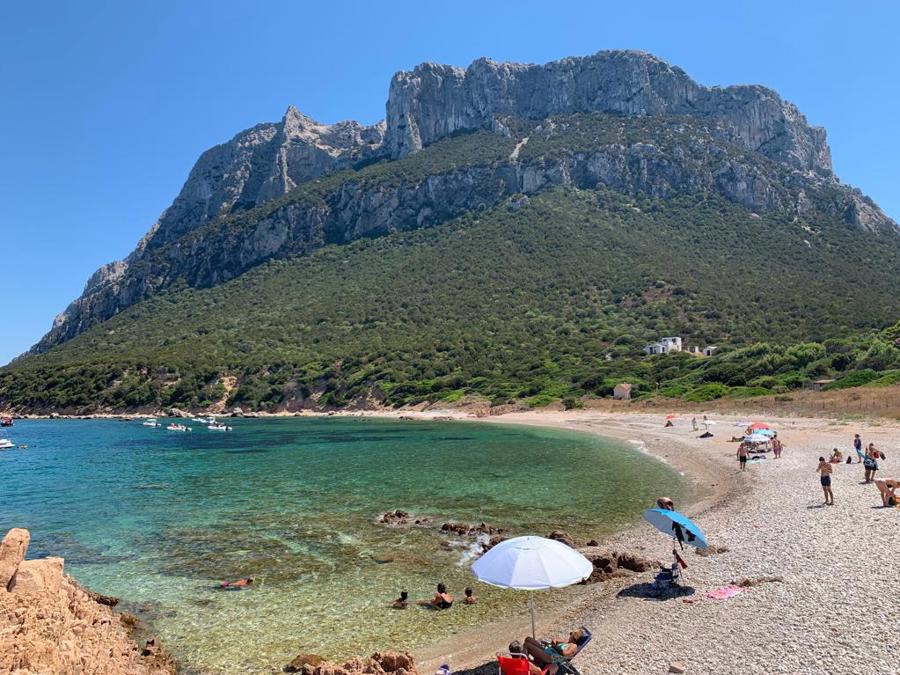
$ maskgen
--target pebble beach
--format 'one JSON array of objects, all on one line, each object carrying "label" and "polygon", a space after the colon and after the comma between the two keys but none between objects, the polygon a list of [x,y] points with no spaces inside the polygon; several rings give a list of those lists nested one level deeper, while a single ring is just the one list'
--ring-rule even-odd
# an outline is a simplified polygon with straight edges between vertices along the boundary
[{"label": "pebble beach", "polygon": [[[863,465],[836,465],[833,481],[835,506],[825,506],[816,469],[819,457],[838,447],[847,455],[855,432],[886,453],[878,478],[900,477],[900,428],[895,423],[840,422],[822,419],[768,419],[786,446],[782,458],[753,461],[741,474],[735,456],[737,444],[727,441],[748,418],[715,417],[714,439],[699,439],[691,429],[690,415],[663,429],[664,419],[653,415],[610,415],[596,412],[536,412],[500,416],[501,423],[539,424],[586,431],[635,443],[692,478],[699,498],[684,510],[701,525],[712,548],[723,551],[706,557],[690,550],[683,554],[688,565],[683,577],[685,595],[654,598],[647,591],[654,574],[644,574],[591,586],[580,600],[559,615],[541,618],[537,632],[547,636],[584,624],[593,631],[594,641],[576,659],[582,674],[745,673],[900,674],[900,508],[883,508],[877,487],[863,483]],[[601,546],[635,551],[667,562],[672,561],[667,539],[647,526],[638,526],[601,541]],[[522,636],[483,631],[481,665],[508,641]],[[708,591],[741,582],[752,584],[728,600],[709,599]],[[479,659],[470,653],[466,655],[471,673],[493,672],[487,664],[477,667]]]}]

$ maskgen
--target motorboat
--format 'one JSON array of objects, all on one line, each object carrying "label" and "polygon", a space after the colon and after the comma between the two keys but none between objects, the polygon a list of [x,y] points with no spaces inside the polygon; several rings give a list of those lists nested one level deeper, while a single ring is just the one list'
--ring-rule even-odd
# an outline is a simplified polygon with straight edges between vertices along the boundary
[{"label": "motorboat", "polygon": [[14,443],[12,443],[9,439],[3,438],[0,441],[0,450],[12,449],[16,447]]},{"label": "motorboat", "polygon": [[143,426],[150,427],[158,427],[163,426],[154,418],[147,418],[142,424]]},{"label": "motorboat", "polygon": [[192,422],[205,425],[214,424],[216,421],[214,417],[205,418],[203,417],[196,417],[191,419]]},{"label": "motorboat", "polygon": [[193,430],[185,425],[172,422],[165,428],[170,431],[184,432],[188,432]]},{"label": "motorboat", "polygon": [[207,426],[207,429],[211,431],[231,431],[232,427],[217,421],[215,421]]}]

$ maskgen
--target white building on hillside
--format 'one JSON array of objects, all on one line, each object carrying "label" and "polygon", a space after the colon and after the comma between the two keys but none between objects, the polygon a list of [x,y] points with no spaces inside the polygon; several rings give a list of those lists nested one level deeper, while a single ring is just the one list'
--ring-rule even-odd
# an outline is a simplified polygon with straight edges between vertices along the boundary
[{"label": "white building on hillside", "polygon": [[664,354],[672,352],[682,352],[682,338],[675,336],[673,337],[663,337],[657,342],[646,345],[644,349],[645,353],[649,355]]}]

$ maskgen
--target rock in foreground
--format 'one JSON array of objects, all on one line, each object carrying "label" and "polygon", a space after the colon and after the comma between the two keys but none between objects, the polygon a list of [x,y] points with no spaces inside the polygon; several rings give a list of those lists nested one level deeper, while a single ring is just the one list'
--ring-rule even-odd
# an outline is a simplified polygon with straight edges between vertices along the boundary
[{"label": "rock in foreground", "polygon": [[410,652],[389,652],[376,652],[366,660],[355,658],[341,664],[322,661],[320,657],[302,653],[284,668],[284,672],[298,672],[307,675],[419,675]]},{"label": "rock in foreground", "polygon": [[0,591],[0,672],[13,672],[23,675],[31,674],[66,673],[117,675],[167,675],[175,673],[174,663],[155,644],[143,650],[135,643],[122,615],[116,614],[105,604],[100,603],[63,573],[63,559],[24,560],[30,536],[27,530],[12,529],[0,545],[0,568],[9,579]]}]

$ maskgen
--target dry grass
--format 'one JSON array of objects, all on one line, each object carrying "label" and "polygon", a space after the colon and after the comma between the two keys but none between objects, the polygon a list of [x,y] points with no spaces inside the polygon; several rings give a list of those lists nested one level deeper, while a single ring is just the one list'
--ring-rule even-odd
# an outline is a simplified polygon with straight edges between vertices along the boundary
[{"label": "dry grass", "polygon": [[779,396],[756,397],[747,399],[722,399],[701,403],[690,403],[678,400],[657,398],[645,401],[624,402],[607,399],[588,399],[584,401],[585,408],[614,412],[659,411],[693,413],[714,412],[779,417],[794,416],[805,417],[854,418],[881,418],[900,419],[900,386],[885,387],[865,387],[821,392],[799,391]]}]

